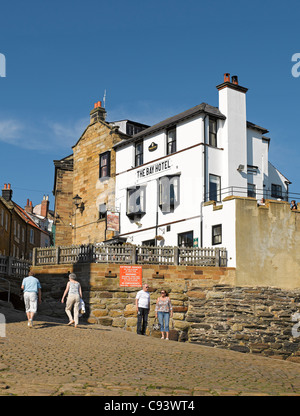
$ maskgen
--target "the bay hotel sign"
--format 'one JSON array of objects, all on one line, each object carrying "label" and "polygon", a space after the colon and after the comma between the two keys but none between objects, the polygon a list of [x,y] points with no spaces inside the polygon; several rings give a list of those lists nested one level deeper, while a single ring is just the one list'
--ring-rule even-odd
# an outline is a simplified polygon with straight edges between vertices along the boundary
[{"label": "the bay hotel sign", "polygon": [[138,179],[146,177],[155,173],[158,173],[166,171],[172,168],[171,167],[170,159],[160,162],[157,162],[147,167],[142,168],[137,171],[137,177]]}]

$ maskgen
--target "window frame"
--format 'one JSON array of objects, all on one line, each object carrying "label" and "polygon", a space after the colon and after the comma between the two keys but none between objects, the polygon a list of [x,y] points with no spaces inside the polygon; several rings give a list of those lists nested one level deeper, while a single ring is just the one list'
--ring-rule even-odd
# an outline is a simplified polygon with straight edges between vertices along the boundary
[{"label": "window frame", "polygon": [[[276,184],[271,184],[271,197],[275,198],[279,198],[281,199],[283,198],[282,185]],[[278,194],[278,190],[280,187],[280,194]],[[275,191],[274,189],[275,186]]]},{"label": "window frame", "polygon": [[[146,186],[134,186],[136,187],[131,187],[127,188],[127,192],[126,197],[127,195],[126,208],[126,215],[131,219],[137,219],[141,217],[146,213],[145,208],[146,210]],[[139,199],[139,204],[135,204],[131,205],[131,198],[133,199],[135,194],[135,200]],[[135,206],[136,208],[139,207],[141,208],[139,210],[130,208]]]},{"label": "window frame", "polygon": [[[209,201],[221,202],[221,176],[213,174],[209,174]],[[212,199],[212,195],[211,184],[214,184],[212,183],[217,183],[216,198],[217,199],[213,198]],[[218,178],[218,182],[215,182],[211,181],[211,177]]]},{"label": "window frame", "polygon": [[[166,136],[166,154],[169,155],[176,153],[177,149],[177,130],[175,125],[174,127],[167,129]],[[174,137],[171,136],[171,132],[172,134],[174,131]]]},{"label": "window frame", "polygon": [[180,201],[180,175],[166,175],[158,178],[158,204],[163,213],[167,213],[174,212],[174,209],[179,205]]},{"label": "window frame", "polygon": [[[256,185],[251,183],[247,183],[247,197],[257,198],[256,197]],[[252,190],[251,188],[252,186]]]},{"label": "window frame", "polygon": [[[108,151],[101,153],[99,156],[99,178],[107,178],[111,176],[111,152],[109,151]],[[107,156],[107,162],[106,164],[102,164],[102,159]],[[107,175],[104,175],[102,170],[106,168],[107,170]]]},{"label": "window frame", "polygon": [[[217,148],[217,136],[218,128],[217,119],[212,117],[209,117],[209,145],[213,147]],[[213,131],[213,127],[215,127],[215,131]]]},{"label": "window frame", "polygon": [[[191,231],[180,233],[178,235],[178,247],[181,248],[186,248],[193,247],[194,236],[194,232],[192,229]],[[180,238],[184,238],[182,237],[186,237],[187,240],[191,240],[191,243],[189,243],[186,245],[184,245],[180,244]],[[188,237],[189,233],[191,236],[191,238]]]},{"label": "window frame", "polygon": [[[217,224],[212,226],[212,246],[222,244],[222,224]],[[218,234],[214,234],[214,231],[218,229],[219,227],[220,229],[220,233]],[[216,241],[214,240],[218,237],[220,237],[220,241]]]},{"label": "window frame", "polygon": [[[135,143],[135,155],[134,166],[137,167],[143,165],[144,161],[144,151],[143,140],[139,140],[139,141]],[[141,146],[141,151],[138,153],[137,151],[139,146]]]}]

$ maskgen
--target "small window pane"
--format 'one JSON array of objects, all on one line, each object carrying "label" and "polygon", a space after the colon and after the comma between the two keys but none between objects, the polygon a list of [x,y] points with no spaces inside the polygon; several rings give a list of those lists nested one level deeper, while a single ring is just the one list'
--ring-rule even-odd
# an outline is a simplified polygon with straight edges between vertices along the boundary
[{"label": "small window pane", "polygon": [[212,227],[212,245],[221,244],[222,242],[222,225],[217,225]]}]

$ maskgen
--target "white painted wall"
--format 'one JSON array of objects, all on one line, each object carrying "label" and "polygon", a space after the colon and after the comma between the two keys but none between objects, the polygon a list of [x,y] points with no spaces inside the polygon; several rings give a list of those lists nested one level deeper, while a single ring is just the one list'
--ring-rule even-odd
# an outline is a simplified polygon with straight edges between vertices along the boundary
[{"label": "white painted wall", "polygon": [[[176,125],[177,145],[177,153],[166,156],[166,129],[162,130],[144,138],[144,162],[142,166],[134,168],[135,143],[131,142],[124,146],[116,147],[116,205],[120,211],[120,233],[136,244],[155,238],[156,226],[161,229],[157,233],[165,238],[160,244],[165,245],[178,245],[178,233],[193,231],[200,244],[201,240],[201,217],[203,213],[203,246],[212,246],[212,225],[222,224],[222,246],[228,249],[228,265],[234,267],[236,261],[235,230],[235,208],[234,201],[222,202],[223,208],[215,211],[211,205],[203,207],[204,191],[209,192],[209,174],[221,176],[221,187],[224,191],[222,198],[231,195],[231,187],[235,189],[234,195],[247,196],[247,183],[254,183],[257,189],[271,190],[271,183],[281,184],[286,190],[285,177],[268,162],[268,141],[264,140],[261,131],[247,127],[246,114],[246,97],[244,92],[226,87],[219,91],[219,109],[226,116],[226,120],[218,120],[218,148],[208,146],[209,134],[209,116],[199,115],[181,122]],[[180,175],[180,202],[173,212],[163,213],[158,206],[158,179],[165,175]],[[127,216],[127,189],[133,186],[146,186],[146,214],[139,219],[137,224]],[[154,167],[158,164],[165,164],[166,168],[157,173]],[[149,151],[149,146],[154,142],[158,147],[154,152]],[[238,165],[245,165],[242,172],[237,171]],[[256,170],[247,169],[247,165],[257,166]],[[166,224],[170,224],[171,230],[166,232]],[[237,187],[243,188],[238,194]],[[206,183],[204,188],[204,177],[206,177]]]},{"label": "white painted wall", "polygon": [[[222,209],[214,210],[214,204],[207,205],[203,207],[203,247],[226,247],[228,254],[228,267],[236,267],[236,230],[235,211],[236,213],[235,204],[235,200],[228,200],[223,202]],[[212,226],[222,224],[222,243],[214,246],[212,246]]]}]

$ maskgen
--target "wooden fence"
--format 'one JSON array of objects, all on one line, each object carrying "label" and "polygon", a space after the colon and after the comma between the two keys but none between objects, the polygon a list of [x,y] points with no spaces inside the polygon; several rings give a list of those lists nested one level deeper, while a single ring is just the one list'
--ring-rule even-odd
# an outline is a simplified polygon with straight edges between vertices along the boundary
[{"label": "wooden fence", "polygon": [[26,260],[21,260],[11,256],[4,256],[0,255],[0,276],[8,276],[25,277],[27,276],[30,269],[31,264],[32,263]]},{"label": "wooden fence", "polygon": [[102,244],[96,245],[86,245],[62,247],[40,248],[35,248],[33,258],[33,266],[63,264],[86,263],[105,263],[128,264],[146,264],[169,265],[206,266],[227,267],[227,250],[224,248],[187,248],[168,246],[161,247],[159,246],[137,246],[129,244],[116,245]]}]

